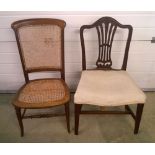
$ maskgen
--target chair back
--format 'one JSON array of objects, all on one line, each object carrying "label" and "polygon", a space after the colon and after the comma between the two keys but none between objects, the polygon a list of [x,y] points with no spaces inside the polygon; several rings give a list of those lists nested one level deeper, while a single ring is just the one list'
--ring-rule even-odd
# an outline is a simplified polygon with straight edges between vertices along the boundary
[{"label": "chair back", "polygon": [[91,25],[83,25],[80,29],[80,35],[82,50],[82,66],[83,70],[86,70],[86,59],[85,48],[84,35],[84,31],[85,29],[89,29],[96,28],[96,32],[98,37],[98,47],[99,51],[98,58],[96,62],[97,69],[109,70],[113,68],[112,67],[111,51],[114,37],[116,33],[117,28],[128,29],[128,33],[125,50],[122,67],[121,69],[124,70],[126,70],[127,65],[128,55],[131,39],[132,35],[132,31],[133,29],[131,25],[123,25],[121,24],[113,18],[109,17],[103,17],[101,18]]},{"label": "chair back", "polygon": [[64,72],[64,29],[66,24],[65,21],[56,19],[40,18],[42,19],[32,19],[20,20],[15,22],[11,25],[15,33],[17,43],[23,68],[26,81],[29,81],[28,74],[29,73],[33,72],[46,71],[59,71],[61,72],[61,76],[64,80],[65,77]]}]

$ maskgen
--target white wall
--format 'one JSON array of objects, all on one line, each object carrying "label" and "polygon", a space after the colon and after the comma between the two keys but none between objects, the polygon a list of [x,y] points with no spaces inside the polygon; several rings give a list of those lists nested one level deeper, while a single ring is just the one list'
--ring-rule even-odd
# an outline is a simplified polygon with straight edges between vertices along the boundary
[{"label": "white wall", "polygon": [[[133,35],[129,53],[128,67],[128,71],[130,74],[141,88],[150,89],[155,89],[155,44],[151,43],[152,36],[155,36],[155,12],[0,12],[0,91],[8,91],[17,90],[24,82],[24,78],[20,61],[17,47],[15,39],[14,33],[10,26],[12,22],[20,19],[33,18],[39,18],[43,17],[54,18],[62,19],[66,21],[67,25],[65,29],[65,54],[66,80],[69,86],[74,91],[80,78],[81,64],[81,49],[79,33],[79,29],[81,25],[88,24],[92,23],[101,17],[106,16],[110,16],[116,19],[123,24],[131,24],[133,27]],[[96,56],[94,51],[97,49],[96,43],[96,39],[92,33],[86,33],[85,37],[87,41],[86,43],[89,54],[87,56],[89,60],[87,65],[92,66],[95,61]],[[121,58],[124,46],[125,36],[126,32],[122,33],[118,31],[117,34],[121,34],[121,37],[117,37],[120,35],[116,35],[114,44],[113,49],[114,54],[113,59],[118,58],[118,60]],[[35,74],[32,78],[36,77],[43,76],[43,74]],[[115,61],[114,65],[119,65],[120,61]]]}]

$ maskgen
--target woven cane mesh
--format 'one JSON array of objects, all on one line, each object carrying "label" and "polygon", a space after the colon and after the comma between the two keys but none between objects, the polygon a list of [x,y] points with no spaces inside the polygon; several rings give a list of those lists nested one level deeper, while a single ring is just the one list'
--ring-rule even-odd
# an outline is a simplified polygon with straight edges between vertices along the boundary
[{"label": "woven cane mesh", "polygon": [[24,60],[25,68],[26,70],[37,69],[47,68],[54,69],[60,69],[62,65],[61,62],[61,29],[59,26],[55,25],[31,25],[29,26],[25,26],[20,28],[18,32],[19,32],[19,40],[21,45],[22,55]]},{"label": "woven cane mesh", "polygon": [[[21,106],[22,104],[20,103],[26,104],[26,107],[30,105],[36,105],[36,106],[40,105],[45,106],[43,105],[49,106],[53,104],[63,104],[62,99],[65,103],[66,100],[68,100],[68,95],[69,97],[68,91],[66,91],[66,89],[62,81],[60,80],[54,79],[52,80],[46,79],[44,80],[40,80],[32,81],[29,83],[22,89],[18,98],[18,103],[19,101]],[[62,102],[59,102],[60,101]]]}]

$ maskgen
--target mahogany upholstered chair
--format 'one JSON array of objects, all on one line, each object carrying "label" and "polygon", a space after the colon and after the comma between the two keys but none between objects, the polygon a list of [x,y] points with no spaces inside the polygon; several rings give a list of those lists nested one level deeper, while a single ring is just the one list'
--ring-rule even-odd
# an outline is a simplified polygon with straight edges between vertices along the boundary
[{"label": "mahogany upholstered chair", "polygon": [[[82,73],[81,78],[79,83],[74,97],[75,107],[75,134],[78,134],[79,122],[79,118],[80,114],[130,114],[133,118],[135,120],[135,124],[134,133],[137,134],[139,129],[143,108],[146,98],[146,97],[142,90],[138,88],[138,87],[129,75],[126,70],[128,57],[128,54],[130,43],[132,36],[132,31],[133,29],[131,25],[123,25],[114,19],[110,17],[103,17],[91,25],[83,25],[80,29],[80,34],[82,50]],[[96,67],[93,69],[87,69],[86,60],[84,34],[84,29],[88,29],[87,31],[93,30],[91,29],[95,27],[98,38],[98,47],[99,49],[98,58],[96,62]],[[112,68],[111,49],[112,49],[113,41],[117,28],[122,29],[127,31],[127,40],[125,46],[125,53],[123,59],[123,63],[121,69]],[[82,105],[86,105],[84,104],[90,105],[94,105],[103,107],[116,106],[125,106],[125,110],[114,111],[106,110],[90,111],[86,110],[82,110]],[[137,104],[136,114],[134,114],[129,106],[131,104]]]},{"label": "mahogany upholstered chair", "polygon": [[[21,131],[21,136],[25,135],[24,134],[24,129],[22,120],[25,118],[35,118],[56,116],[61,114],[48,114],[50,113],[42,114],[29,115],[25,113],[27,109],[44,109],[62,105],[64,106],[66,116],[68,133],[70,131],[69,114],[69,109],[70,93],[65,81],[64,55],[64,29],[66,24],[65,21],[56,19],[48,19],[29,19],[17,21],[11,25],[15,33],[17,43],[19,51],[26,83],[19,89],[13,102],[20,127]],[[29,73],[38,72],[42,71],[52,71],[57,72],[57,71],[61,73],[61,78],[50,78],[38,79],[30,80]]]}]

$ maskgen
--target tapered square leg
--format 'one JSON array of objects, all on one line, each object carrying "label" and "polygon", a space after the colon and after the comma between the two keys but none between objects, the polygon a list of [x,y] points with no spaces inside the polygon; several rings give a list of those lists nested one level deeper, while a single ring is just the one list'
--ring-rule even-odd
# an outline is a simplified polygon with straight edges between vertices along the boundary
[{"label": "tapered square leg", "polygon": [[125,111],[128,111],[128,105],[125,105]]},{"label": "tapered square leg", "polygon": [[15,107],[15,109],[17,117],[19,124],[21,133],[21,137],[25,136],[24,135],[24,129],[23,125],[21,112],[21,108]]},{"label": "tapered square leg", "polygon": [[67,128],[69,134],[70,132],[70,114],[69,110],[70,112],[69,107],[69,103],[65,104],[65,112],[66,116]]},{"label": "tapered square leg", "polygon": [[79,118],[82,106],[81,104],[75,104],[75,135],[78,135],[79,122]]},{"label": "tapered square leg", "polygon": [[143,110],[144,104],[138,104],[137,107],[136,114],[135,125],[134,134],[137,134],[138,133],[141,120]]}]

